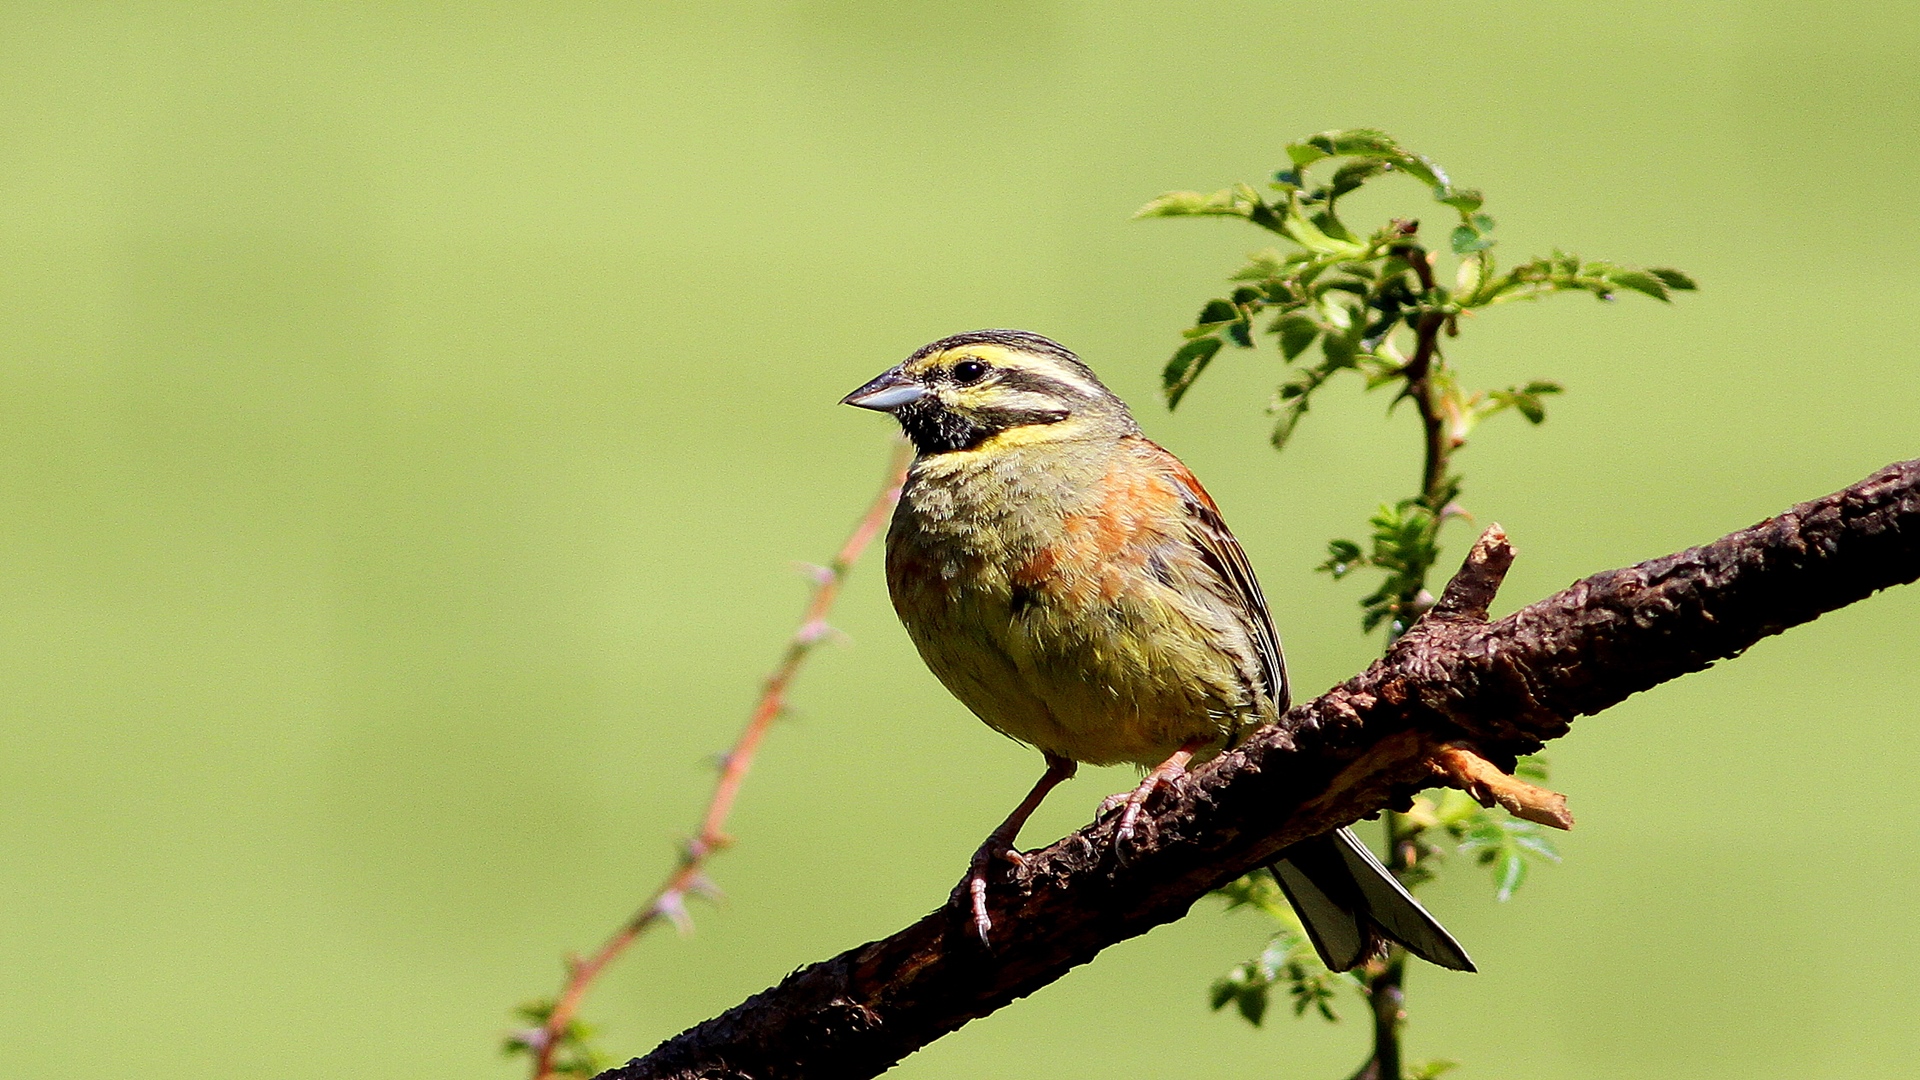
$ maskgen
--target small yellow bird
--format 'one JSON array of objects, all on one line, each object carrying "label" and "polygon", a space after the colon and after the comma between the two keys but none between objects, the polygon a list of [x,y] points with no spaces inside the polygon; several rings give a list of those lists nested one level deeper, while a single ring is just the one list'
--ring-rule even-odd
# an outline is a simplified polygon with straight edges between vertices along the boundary
[{"label": "small yellow bird", "polygon": [[[1289,692],[1279,642],[1249,561],[1199,482],[1175,456],[1144,437],[1129,411],[1070,350],[1038,334],[984,329],[932,342],[843,399],[844,403],[893,414],[917,450],[886,538],[886,576],[894,606],[923,659],[947,688],[990,727],[1042,751],[1048,768],[1029,794],[973,855],[968,877],[974,927],[984,942],[991,930],[984,899],[995,859],[1021,860],[1012,847],[1020,829],[1052,788],[1072,776],[1077,763],[1133,763],[1150,770],[1140,786],[1102,806],[1120,811],[1115,843],[1128,843],[1142,808],[1159,788],[1178,782],[1190,762],[1214,756],[1286,710]],[[1272,869],[1328,968],[1347,971],[1395,940],[1434,964],[1472,971],[1466,952],[1345,829],[1289,847]]]}]

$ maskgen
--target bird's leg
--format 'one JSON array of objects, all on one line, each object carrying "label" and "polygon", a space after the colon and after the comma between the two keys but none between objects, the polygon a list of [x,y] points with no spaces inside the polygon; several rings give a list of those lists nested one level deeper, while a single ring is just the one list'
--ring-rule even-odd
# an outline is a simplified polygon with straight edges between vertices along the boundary
[{"label": "bird's leg", "polygon": [[1121,816],[1112,835],[1116,852],[1132,840],[1136,822],[1146,802],[1162,787],[1169,787],[1186,774],[1188,764],[1199,749],[1206,745],[1207,740],[1195,738],[1189,741],[1162,763],[1152,769],[1135,789],[1128,793],[1109,796],[1100,806],[1099,815],[1103,816],[1117,807],[1122,807]]},{"label": "bird's leg", "polygon": [[972,857],[966,881],[974,928],[983,944],[989,944],[990,919],[986,910],[986,894],[988,874],[997,858],[1023,866],[1025,859],[1012,847],[1019,831],[1041,804],[1052,789],[1073,776],[1077,767],[1076,761],[1045,752],[1046,770],[1023,800],[980,846]]}]

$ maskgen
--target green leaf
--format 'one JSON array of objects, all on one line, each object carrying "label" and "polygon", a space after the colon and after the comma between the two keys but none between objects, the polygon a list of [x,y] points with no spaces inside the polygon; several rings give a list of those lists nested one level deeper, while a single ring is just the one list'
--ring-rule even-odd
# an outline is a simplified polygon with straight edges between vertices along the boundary
[{"label": "green leaf", "polygon": [[1220,214],[1225,207],[1212,197],[1191,191],[1166,192],[1137,209],[1133,218],[1166,217]]},{"label": "green leaf", "polygon": [[1511,817],[1500,811],[1475,807],[1467,818],[1446,825],[1448,831],[1460,837],[1459,850],[1494,870],[1497,900],[1507,901],[1527,878],[1529,856],[1544,858],[1553,862],[1559,862],[1559,856],[1538,825]]},{"label": "green leaf", "polygon": [[1500,859],[1496,882],[1497,886],[1496,899],[1502,902],[1509,900],[1525,879],[1527,871],[1527,862],[1517,850],[1504,854]]},{"label": "green leaf", "polygon": [[[1270,443],[1275,450],[1282,450],[1307,410],[1309,398],[1303,392],[1294,397],[1291,403],[1281,411],[1270,436]],[[1288,388],[1282,387],[1282,393]]]},{"label": "green leaf", "polygon": [[1361,241],[1329,210],[1310,214],[1310,219],[1321,232],[1331,238],[1357,246]]},{"label": "green leaf", "polygon": [[1331,236],[1321,230],[1311,219],[1290,213],[1282,222],[1279,231],[1293,239],[1303,247],[1318,255],[1345,259],[1361,257],[1366,251],[1366,244]]},{"label": "green leaf", "polygon": [[1249,1023],[1256,1027],[1260,1026],[1264,1017],[1268,1003],[1267,989],[1263,986],[1256,990],[1243,991],[1239,996],[1236,1003],[1241,1014]]},{"label": "green leaf", "polygon": [[1310,151],[1319,151],[1318,155],[1308,160],[1316,161],[1328,156],[1354,156],[1381,160],[1421,180],[1437,190],[1445,190],[1451,186],[1445,172],[1430,159],[1407,150],[1389,135],[1378,130],[1362,128],[1328,131],[1310,137],[1302,143],[1289,146],[1288,151],[1297,165],[1305,164],[1300,157]]},{"label": "green leaf", "polygon": [[1346,164],[1336,171],[1329,185],[1329,198],[1336,199],[1360,187],[1368,180],[1384,171],[1387,166],[1379,160],[1364,160]]},{"label": "green leaf", "polygon": [[1200,325],[1231,322],[1239,319],[1240,314],[1237,308],[1231,301],[1224,299],[1213,299],[1206,304],[1196,319],[1196,325]]},{"label": "green leaf", "polygon": [[1658,276],[1649,272],[1624,268],[1613,268],[1604,274],[1605,279],[1620,287],[1636,291],[1665,302],[1670,301],[1670,293],[1664,280]]},{"label": "green leaf", "polygon": [[1211,985],[1209,995],[1209,1003],[1216,1012],[1231,1003],[1249,1023],[1259,1026],[1266,1012],[1272,975],[1253,962],[1238,965]]},{"label": "green leaf", "polygon": [[1293,284],[1289,279],[1275,278],[1263,283],[1262,288],[1265,305],[1276,305],[1288,308],[1298,308],[1304,299],[1297,295]]},{"label": "green leaf", "polygon": [[1669,289],[1677,291],[1692,291],[1698,288],[1694,280],[1684,273],[1670,268],[1649,268],[1647,272],[1660,279]]},{"label": "green leaf", "polygon": [[1274,328],[1280,339],[1280,345],[1284,358],[1290,362],[1294,360],[1309,348],[1320,332],[1320,327],[1311,318],[1297,314],[1286,314],[1277,319]]},{"label": "green leaf", "polygon": [[1321,346],[1328,372],[1355,367],[1359,351],[1357,346],[1347,335],[1329,333],[1322,338]]},{"label": "green leaf", "polygon": [[1484,201],[1482,193],[1476,189],[1445,188],[1435,193],[1436,200],[1459,210],[1464,214],[1469,214],[1480,208]]},{"label": "green leaf", "polygon": [[1519,390],[1509,389],[1490,392],[1488,396],[1491,406],[1483,406],[1480,411],[1484,415],[1489,415],[1503,407],[1511,407],[1518,411],[1528,420],[1537,425],[1545,420],[1545,409],[1537,394]]},{"label": "green leaf", "polygon": [[[1293,185],[1298,186],[1300,178],[1299,171],[1305,167],[1333,155],[1330,151],[1325,150],[1309,142],[1290,144],[1286,147],[1286,152],[1295,168],[1292,172]],[[1276,173],[1276,180],[1282,180],[1282,176]]]},{"label": "green leaf", "polygon": [[1544,834],[1534,833],[1516,833],[1514,839],[1515,846],[1526,851],[1556,863],[1560,861],[1560,855]]},{"label": "green leaf", "polygon": [[1497,242],[1489,237],[1485,237],[1468,225],[1463,224],[1454,228],[1450,235],[1450,242],[1453,252],[1458,255],[1465,255],[1491,248]]},{"label": "green leaf", "polygon": [[1233,187],[1206,194],[1190,191],[1167,192],[1147,203],[1133,214],[1135,219],[1158,217],[1204,216],[1227,216],[1253,218],[1259,211],[1268,210],[1258,193],[1243,183]]},{"label": "green leaf", "polygon": [[1267,248],[1249,255],[1249,264],[1232,276],[1229,280],[1240,281],[1260,281],[1284,276],[1288,270],[1288,264],[1285,258],[1277,249]]},{"label": "green leaf", "polygon": [[1320,572],[1327,572],[1337,580],[1345,576],[1362,563],[1362,551],[1358,544],[1345,539],[1333,539],[1328,543],[1328,559],[1315,569]]},{"label": "green leaf", "polygon": [[1173,410],[1224,344],[1218,337],[1204,337],[1187,343],[1177,350],[1163,371],[1162,382],[1169,409]]}]

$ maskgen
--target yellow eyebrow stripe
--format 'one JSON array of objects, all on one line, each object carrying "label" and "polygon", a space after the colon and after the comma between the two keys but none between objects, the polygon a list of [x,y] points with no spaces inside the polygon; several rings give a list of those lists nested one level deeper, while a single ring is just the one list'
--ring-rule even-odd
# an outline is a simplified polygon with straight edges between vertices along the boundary
[{"label": "yellow eyebrow stripe", "polygon": [[1083,397],[1094,398],[1107,396],[1102,389],[1068,364],[1053,358],[995,345],[980,344],[958,347],[936,357],[935,363],[944,363],[950,356],[957,361],[964,356],[976,356],[997,367],[1013,371],[1026,371],[1042,375],[1073,390]]}]

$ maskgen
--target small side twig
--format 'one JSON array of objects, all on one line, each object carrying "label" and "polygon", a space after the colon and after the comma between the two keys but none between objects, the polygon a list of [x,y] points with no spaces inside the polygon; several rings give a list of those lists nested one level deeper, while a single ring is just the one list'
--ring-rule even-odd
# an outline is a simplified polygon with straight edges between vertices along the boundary
[{"label": "small side twig", "polygon": [[1574,823],[1564,795],[1523,781],[1507,773],[1468,748],[1454,743],[1432,755],[1436,770],[1448,785],[1467,792],[1485,807],[1500,806],[1516,817],[1539,824],[1563,830],[1571,829]]},{"label": "small side twig", "polygon": [[735,743],[721,759],[720,774],[697,833],[684,844],[676,867],[642,907],[590,956],[568,959],[566,981],[542,1027],[523,1038],[533,1049],[533,1080],[554,1078],[554,1056],[585,995],[598,976],[638,938],[663,919],[681,928],[690,925],[685,902],[687,894],[714,895],[718,893],[704,873],[709,859],[732,842],[724,828],[743,781],[765,735],[784,710],[787,691],[807,657],[832,634],[825,618],[837,599],[849,570],[885,525],[898,498],[911,457],[911,448],[903,441],[895,445],[883,487],[832,560],[816,574],[813,593],[801,619]]},{"label": "small side twig", "polygon": [[1432,610],[1435,617],[1486,622],[1491,605],[1515,559],[1515,551],[1501,525],[1497,522],[1490,525],[1472,547],[1461,570],[1449,581]]}]

